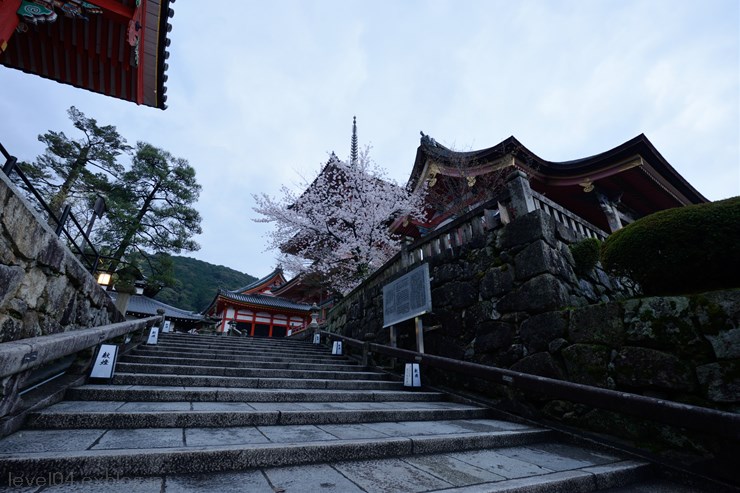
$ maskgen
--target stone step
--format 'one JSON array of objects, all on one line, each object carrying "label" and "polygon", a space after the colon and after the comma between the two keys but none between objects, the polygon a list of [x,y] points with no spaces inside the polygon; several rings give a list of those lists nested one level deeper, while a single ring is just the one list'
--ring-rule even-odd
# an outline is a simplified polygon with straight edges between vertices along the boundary
[{"label": "stone step", "polygon": [[[26,441],[9,438],[0,441],[0,477],[46,477],[50,471],[63,471],[67,478],[124,478],[134,491],[155,491],[167,474],[167,491],[256,491],[320,491],[332,485],[334,491],[348,493],[372,491],[519,492],[561,491],[584,492],[623,486],[647,478],[651,470],[646,463],[625,460],[615,455],[551,441],[550,432],[534,429],[497,429],[486,421],[370,423],[364,425],[330,425],[192,429],[74,430],[74,440],[69,439],[70,431],[27,431]],[[135,447],[143,441],[150,446],[145,449]],[[441,429],[438,433],[429,432],[430,428]]]},{"label": "stone step", "polygon": [[127,373],[134,373],[194,375],[218,375],[230,377],[274,378],[281,377],[287,379],[323,379],[352,380],[356,379],[367,380],[383,380],[388,378],[384,373],[365,371],[320,371],[298,370],[281,370],[238,368],[229,368],[213,366],[170,365],[160,364],[145,364],[121,362],[116,364],[116,370]]},{"label": "stone step", "polygon": [[110,383],[120,385],[142,385],[167,386],[237,388],[295,389],[390,390],[398,390],[403,389],[403,383],[399,381],[369,380],[300,379],[266,378],[235,377],[213,376],[127,373],[117,372]]},{"label": "stone step", "polygon": [[221,359],[213,359],[194,357],[177,357],[126,355],[120,358],[119,362],[147,364],[163,364],[180,365],[203,366],[212,366],[228,368],[243,368],[266,369],[281,370],[286,369],[295,370],[340,371],[364,370],[365,369],[355,364],[343,362],[329,364],[323,363],[299,363],[285,362],[287,363],[260,362],[244,359],[239,360]]},{"label": "stone step", "polygon": [[[0,470],[6,478],[8,473],[34,475],[43,470],[75,471],[85,476],[97,476],[100,470],[89,467],[103,466],[110,474],[135,475],[231,470],[278,465],[290,465],[337,460],[352,460],[479,449],[483,447],[512,447],[546,441],[550,436],[550,432],[525,426],[513,427],[508,423],[493,420],[423,421],[414,420],[389,423],[289,425],[193,428],[189,427],[120,429],[107,427],[60,430],[25,430],[22,436],[12,435],[0,441]],[[598,457],[601,461],[614,460],[610,457]]]},{"label": "stone step", "polygon": [[385,421],[428,421],[448,419],[477,419],[489,417],[490,412],[486,409],[447,402],[298,402],[282,403],[204,402],[131,402],[109,401],[65,401],[28,415],[25,425],[28,429],[119,428],[217,427],[316,424],[363,423]]},{"label": "stone step", "polygon": [[167,345],[185,347],[199,347],[221,349],[252,350],[258,350],[263,348],[280,351],[302,353],[330,353],[330,349],[326,346],[319,344],[314,344],[283,340],[276,338],[271,339],[267,338],[248,338],[226,337],[216,337],[212,338],[206,337],[201,340],[196,336],[193,338],[184,338],[180,336],[168,337],[160,334],[157,345]]},{"label": "stone step", "polygon": [[256,348],[248,349],[229,347],[222,348],[210,346],[200,347],[196,345],[168,344],[164,343],[155,345],[148,345],[147,348],[157,348],[161,350],[173,351],[208,352],[216,352],[222,354],[236,355],[248,357],[254,356],[258,357],[267,355],[276,357],[287,358],[297,357],[306,358],[311,358],[316,357],[320,358],[331,357],[337,359],[348,359],[344,356],[338,355],[332,355],[330,351],[324,350],[309,351],[305,350],[297,351],[287,350],[275,348]]},{"label": "stone step", "polygon": [[383,402],[398,401],[413,402],[446,400],[446,395],[438,392],[381,390],[273,389],[254,389],[234,388],[224,389],[209,387],[141,386],[107,385],[85,385],[80,387],[70,389],[66,395],[66,400],[89,401],[99,401],[172,402],[180,401],[201,402]]},{"label": "stone step", "polygon": [[233,358],[242,359],[254,359],[258,361],[283,361],[283,360],[304,362],[311,361],[352,362],[356,361],[345,356],[322,353],[314,355],[302,353],[303,354],[294,354],[289,352],[257,350],[253,351],[225,350],[218,350],[189,348],[185,349],[160,346],[149,346],[149,347],[132,351],[133,354],[154,354],[173,353],[184,356],[189,357],[193,355],[214,355],[227,359]]},{"label": "stone step", "polygon": [[106,385],[90,384],[69,390],[63,401],[27,415],[24,429],[0,440],[0,478],[12,485],[13,478],[43,478],[54,492],[78,491],[51,483],[49,473],[63,472],[65,479],[126,478],[126,482],[103,483],[100,492],[111,486],[129,491],[323,491],[330,486],[345,493],[376,491],[441,491],[467,493],[486,491],[560,491],[587,492],[626,485],[643,477],[649,471],[646,463],[627,461],[613,453],[556,442],[557,435],[545,429],[493,419],[490,409],[452,401],[439,392],[403,389],[401,382],[380,371],[371,371],[342,356],[330,357],[327,348],[300,341],[172,334],[162,334],[158,345],[140,347],[119,360],[115,377]]},{"label": "stone step", "polygon": [[315,363],[322,362],[337,363],[358,364],[355,360],[346,357],[333,355],[304,356],[302,357],[294,355],[284,356],[273,355],[273,353],[266,354],[264,351],[245,354],[233,351],[207,351],[192,349],[169,350],[152,345],[154,346],[140,346],[127,354],[140,356],[187,357],[194,357],[228,359],[238,360],[247,358],[251,361],[276,362]]},{"label": "stone step", "polygon": [[159,340],[184,342],[196,344],[210,344],[234,346],[256,346],[279,347],[307,348],[310,349],[323,347],[320,345],[314,344],[310,341],[306,341],[283,338],[253,337],[245,336],[197,335],[178,333],[160,333]]}]

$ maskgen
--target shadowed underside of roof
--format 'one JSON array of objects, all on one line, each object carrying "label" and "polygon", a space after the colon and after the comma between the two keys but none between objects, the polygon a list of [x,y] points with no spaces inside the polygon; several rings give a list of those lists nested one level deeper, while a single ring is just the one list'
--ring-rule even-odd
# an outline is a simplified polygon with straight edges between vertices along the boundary
[{"label": "shadowed underside of roof", "polygon": [[77,2],[63,1],[55,7],[44,9],[45,2],[0,0],[0,64],[65,84],[143,105],[162,109],[166,108],[166,76],[169,40],[167,35],[171,28],[168,20],[174,13],[169,6],[175,0],[142,0],[137,4],[137,0],[98,0],[79,8]]}]

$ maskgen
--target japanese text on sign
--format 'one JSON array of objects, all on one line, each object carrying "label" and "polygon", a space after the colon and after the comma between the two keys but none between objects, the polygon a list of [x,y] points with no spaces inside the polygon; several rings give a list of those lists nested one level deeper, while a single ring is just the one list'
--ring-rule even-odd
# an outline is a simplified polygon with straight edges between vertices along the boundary
[{"label": "japanese text on sign", "polygon": [[383,287],[383,304],[384,328],[431,311],[431,300],[428,264],[425,263],[401,277]]}]

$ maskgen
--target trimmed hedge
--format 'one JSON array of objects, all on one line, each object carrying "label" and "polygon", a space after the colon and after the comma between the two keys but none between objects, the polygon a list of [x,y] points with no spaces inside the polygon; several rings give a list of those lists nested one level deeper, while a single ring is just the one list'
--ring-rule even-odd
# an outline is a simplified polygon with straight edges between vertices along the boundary
[{"label": "trimmed hedge", "polygon": [[587,238],[568,246],[575,262],[575,272],[580,275],[583,275],[591,271],[596,265],[599,259],[601,242],[597,239],[591,238]]},{"label": "trimmed hedge", "polygon": [[712,203],[694,205],[661,211],[642,218],[609,236],[603,244],[601,250],[601,261],[605,269],[616,275],[626,276],[639,283],[644,293],[649,295],[668,294],[681,294],[736,287],[740,287],[740,196]]}]

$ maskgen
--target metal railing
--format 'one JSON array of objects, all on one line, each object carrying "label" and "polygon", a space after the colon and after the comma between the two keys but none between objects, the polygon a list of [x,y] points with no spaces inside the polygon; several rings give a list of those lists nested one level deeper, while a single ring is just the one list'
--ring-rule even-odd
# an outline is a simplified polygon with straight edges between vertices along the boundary
[{"label": "metal railing", "polygon": [[[66,203],[59,217],[51,208],[47,202],[18,165],[17,158],[13,156],[0,143],[0,153],[6,159],[2,169],[10,179],[14,172],[23,183],[26,189],[35,199],[40,207],[50,218],[49,224],[54,227],[55,233],[58,237],[64,234],[68,241],[68,246],[73,252],[88,269],[91,273],[95,273],[102,257],[90,240],[86,231],[71,211],[71,206]],[[77,238],[83,239],[78,245]],[[77,231],[71,230],[73,226]]]},{"label": "metal railing", "polygon": [[439,369],[473,377],[520,390],[533,392],[619,413],[623,413],[649,419],[666,424],[699,431],[730,440],[740,440],[740,414],[732,413],[624,392],[585,385],[489,366],[411,351],[373,343],[366,342],[322,330],[321,334],[329,340],[341,340],[344,347],[354,347],[362,350],[362,362],[366,365],[370,354],[375,353],[406,361],[418,363],[422,366]]}]

